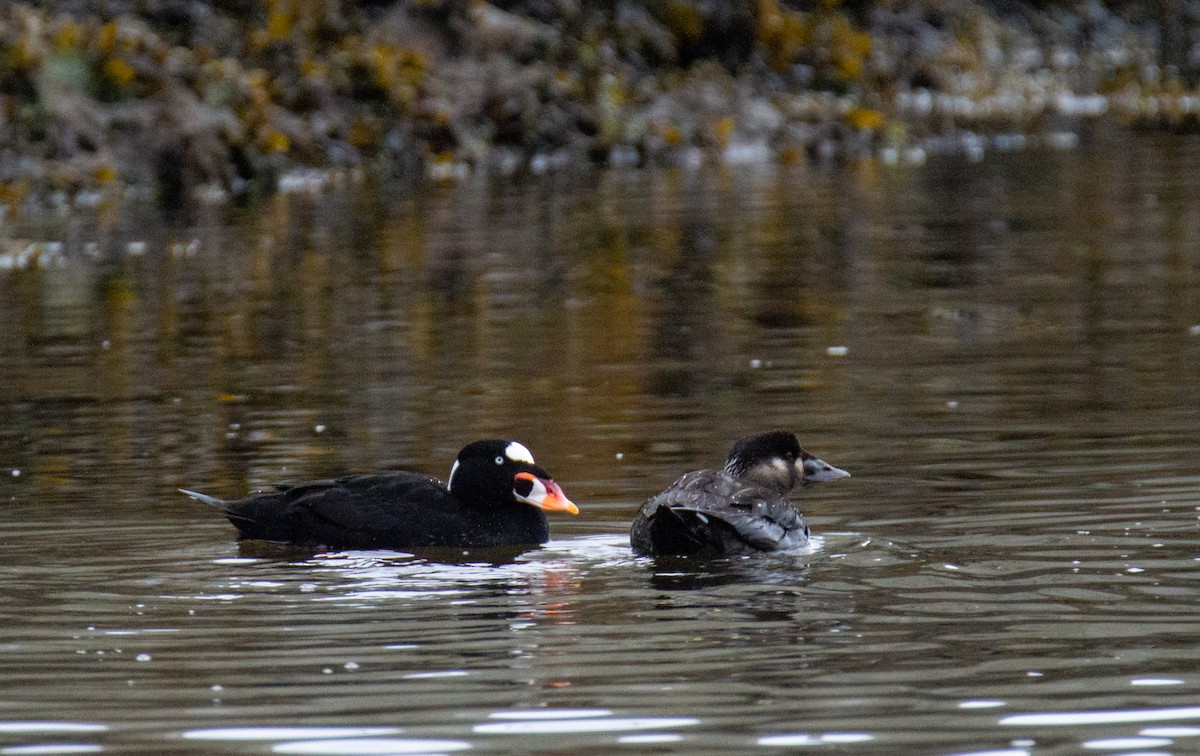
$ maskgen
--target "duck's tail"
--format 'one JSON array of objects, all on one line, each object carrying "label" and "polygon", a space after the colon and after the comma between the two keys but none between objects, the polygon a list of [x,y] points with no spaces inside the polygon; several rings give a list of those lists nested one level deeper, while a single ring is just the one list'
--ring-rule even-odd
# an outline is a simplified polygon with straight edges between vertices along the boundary
[{"label": "duck's tail", "polygon": [[195,491],[179,488],[178,491],[196,500],[219,509],[224,509],[226,502],[218,498]]}]

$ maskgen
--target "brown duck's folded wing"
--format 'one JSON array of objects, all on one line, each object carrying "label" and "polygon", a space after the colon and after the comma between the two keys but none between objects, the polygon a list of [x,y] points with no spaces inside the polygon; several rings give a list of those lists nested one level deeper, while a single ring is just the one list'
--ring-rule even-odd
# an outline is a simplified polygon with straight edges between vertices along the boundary
[{"label": "brown duck's folded wing", "polygon": [[647,501],[636,516],[631,531],[631,541],[635,552],[643,554],[735,554],[794,548],[802,544],[808,535],[802,517],[791,502],[773,491],[739,480],[720,471],[703,470],[684,475],[665,491]]}]

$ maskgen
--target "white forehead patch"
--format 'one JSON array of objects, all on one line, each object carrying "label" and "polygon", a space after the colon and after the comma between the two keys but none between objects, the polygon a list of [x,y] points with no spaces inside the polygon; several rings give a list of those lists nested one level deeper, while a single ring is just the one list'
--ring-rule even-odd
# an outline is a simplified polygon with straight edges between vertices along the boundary
[{"label": "white forehead patch", "polygon": [[447,490],[451,490],[453,485],[455,473],[456,473],[458,469],[460,464],[457,458],[454,463],[450,472],[449,478],[447,482]]},{"label": "white forehead patch", "polygon": [[512,461],[530,464],[535,464],[533,457],[529,450],[523,445],[514,441],[509,444],[505,450],[505,455]]}]

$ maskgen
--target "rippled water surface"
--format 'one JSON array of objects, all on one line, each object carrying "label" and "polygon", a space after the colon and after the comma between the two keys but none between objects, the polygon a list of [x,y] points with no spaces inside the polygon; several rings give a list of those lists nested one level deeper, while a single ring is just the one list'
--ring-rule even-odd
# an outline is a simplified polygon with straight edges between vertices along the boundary
[{"label": "rippled water surface", "polygon": [[[1015,154],[887,171],[876,166],[607,174],[578,178],[428,186],[416,194],[349,186],[321,196],[278,196],[246,208],[200,208],[178,224],[130,207],[4,216],[0,239],[0,753],[257,754],[790,752],[963,754],[1197,753],[1200,737],[1200,141],[1101,136],[1075,151]],[[258,485],[389,466],[443,475],[465,441],[498,435],[522,439],[583,510],[551,521],[555,541],[529,553],[297,553],[235,543],[232,526],[174,491],[182,485],[230,498]],[[775,426],[796,429],[806,446],[855,476],[801,495],[817,540],[811,553],[707,563],[633,558],[626,527],[639,503],[688,469],[718,464],[733,437]]]}]

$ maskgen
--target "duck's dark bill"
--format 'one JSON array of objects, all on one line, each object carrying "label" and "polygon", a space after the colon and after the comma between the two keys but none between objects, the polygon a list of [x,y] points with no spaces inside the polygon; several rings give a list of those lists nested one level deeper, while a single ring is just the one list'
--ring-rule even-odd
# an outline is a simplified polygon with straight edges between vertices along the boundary
[{"label": "duck's dark bill", "polygon": [[563,511],[572,514],[578,514],[578,507],[566,497],[559,485],[552,480],[538,477],[530,473],[521,472],[514,477],[514,497],[518,500],[535,506],[545,511]]},{"label": "duck's dark bill", "polygon": [[805,484],[817,482],[830,482],[852,476],[848,471],[833,466],[821,459],[817,458],[806,452],[802,451],[803,467],[803,480]]}]

